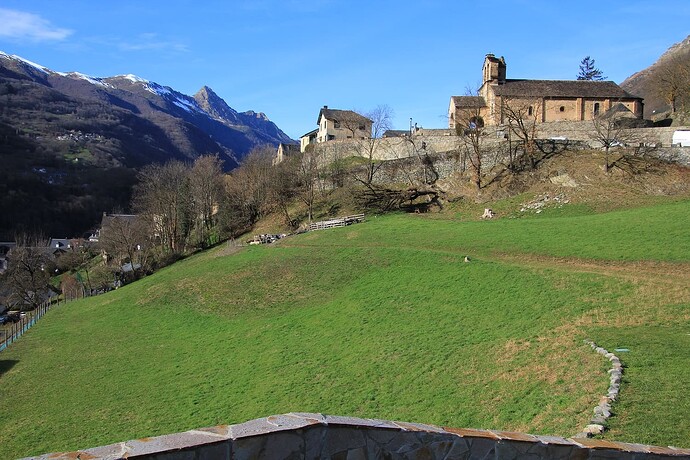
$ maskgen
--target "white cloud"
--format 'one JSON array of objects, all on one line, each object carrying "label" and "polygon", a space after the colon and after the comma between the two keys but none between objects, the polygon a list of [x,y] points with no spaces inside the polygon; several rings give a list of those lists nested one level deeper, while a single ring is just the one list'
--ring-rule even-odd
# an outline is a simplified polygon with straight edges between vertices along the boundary
[{"label": "white cloud", "polygon": [[53,26],[49,21],[35,14],[22,11],[0,8],[0,38],[5,38],[19,40],[28,40],[37,42],[46,41],[62,41],[74,32],[68,29]]},{"label": "white cloud", "polygon": [[181,43],[160,38],[154,33],[145,33],[140,35],[133,41],[126,41],[119,44],[119,48],[124,51],[171,51],[181,53],[189,52],[188,46]]}]

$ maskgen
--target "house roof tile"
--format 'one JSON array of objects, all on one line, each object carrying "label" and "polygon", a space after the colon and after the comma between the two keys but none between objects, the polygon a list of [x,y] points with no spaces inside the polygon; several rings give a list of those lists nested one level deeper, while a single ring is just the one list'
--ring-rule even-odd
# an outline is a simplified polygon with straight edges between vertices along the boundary
[{"label": "house roof tile", "polygon": [[320,123],[322,116],[329,120],[339,121],[341,122],[347,120],[355,120],[363,122],[367,122],[371,123],[372,121],[358,113],[350,110],[330,109],[325,107],[320,110],[319,115],[317,120],[317,124]]},{"label": "house roof tile", "polygon": [[451,99],[455,107],[460,108],[479,108],[486,107],[486,103],[483,97],[479,96],[452,96]]}]

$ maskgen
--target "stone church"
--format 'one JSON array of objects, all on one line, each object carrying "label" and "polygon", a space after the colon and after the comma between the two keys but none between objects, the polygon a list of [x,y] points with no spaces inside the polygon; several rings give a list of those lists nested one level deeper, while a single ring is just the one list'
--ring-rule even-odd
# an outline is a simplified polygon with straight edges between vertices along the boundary
[{"label": "stone church", "polygon": [[506,79],[506,63],[503,57],[497,58],[492,54],[486,54],[483,66],[483,82],[476,96],[451,96],[448,114],[449,127],[454,130],[456,123],[466,124],[467,114],[473,112],[475,118],[487,125],[501,125],[508,122],[509,113],[519,111],[523,117],[537,123],[561,121],[584,121],[591,120],[598,115],[613,110],[624,113],[625,117],[641,119],[643,115],[643,100],[628,93],[612,81]]}]

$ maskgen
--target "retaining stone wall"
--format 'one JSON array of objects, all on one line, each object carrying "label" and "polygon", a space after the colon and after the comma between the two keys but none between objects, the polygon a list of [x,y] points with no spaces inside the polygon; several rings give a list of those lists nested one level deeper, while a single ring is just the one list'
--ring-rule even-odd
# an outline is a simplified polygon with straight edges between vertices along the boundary
[{"label": "retaining stone wall", "polygon": [[509,460],[526,458],[535,459],[603,459],[638,460],[670,458],[690,460],[690,449],[669,448],[586,439],[569,439],[490,430],[456,429],[421,424],[302,413],[291,413],[258,419],[237,425],[226,425],[131,441],[74,452],[48,454],[33,458],[42,460],[143,459],[159,460],[264,459],[311,459],[315,458],[352,460],[357,459],[466,459]]},{"label": "retaining stone wall", "polygon": [[[449,129],[427,130],[419,128],[411,138],[384,138],[378,140],[372,157],[377,160],[393,160],[415,156],[415,151],[437,154],[459,150],[461,146],[460,139]],[[672,134],[679,127],[666,127],[662,128],[634,128],[636,141],[650,145],[657,145],[656,149],[651,149],[646,153],[664,160],[690,166],[690,147],[671,147]],[[539,124],[538,137],[546,140],[557,137],[564,137],[568,139],[568,148],[572,150],[602,147],[591,139],[592,127],[591,122],[551,122]],[[315,144],[318,151],[322,153],[322,161],[329,162],[336,158],[368,155],[366,141],[352,140],[341,140]],[[498,150],[507,150],[506,131],[498,127],[487,127],[488,132],[485,142],[488,147]]]}]

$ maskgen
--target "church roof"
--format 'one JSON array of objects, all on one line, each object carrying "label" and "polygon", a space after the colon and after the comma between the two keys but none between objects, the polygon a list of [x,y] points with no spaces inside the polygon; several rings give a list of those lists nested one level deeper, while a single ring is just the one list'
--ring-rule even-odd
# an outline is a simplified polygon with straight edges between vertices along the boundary
[{"label": "church roof", "polygon": [[494,87],[494,91],[497,96],[520,97],[528,96],[541,97],[578,97],[601,98],[636,99],[642,99],[628,93],[613,81],[564,80],[531,80],[509,79],[502,84]]}]

